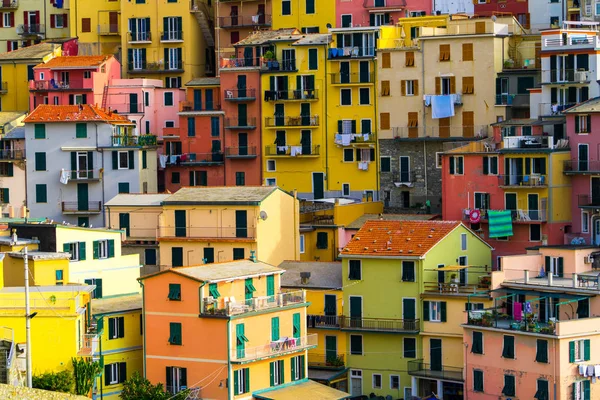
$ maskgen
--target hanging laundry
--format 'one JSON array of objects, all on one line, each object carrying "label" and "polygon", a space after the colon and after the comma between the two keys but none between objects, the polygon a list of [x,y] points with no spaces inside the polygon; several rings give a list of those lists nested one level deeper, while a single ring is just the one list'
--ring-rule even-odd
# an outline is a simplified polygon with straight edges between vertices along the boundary
[{"label": "hanging laundry", "polygon": [[300,146],[291,146],[291,156],[301,155],[302,153],[302,147]]},{"label": "hanging laundry", "polygon": [[453,97],[450,95],[440,95],[438,96],[432,96],[431,102],[432,106],[432,118],[435,119],[446,118],[451,117],[455,115]]},{"label": "hanging laundry", "polygon": [[171,155],[169,158],[169,163],[172,164],[176,164],[178,162],[179,158],[179,156],[177,155]]},{"label": "hanging laundry", "polygon": [[581,376],[585,376],[586,372],[586,367],[583,365],[579,365],[578,367],[579,373]]},{"label": "hanging laundry", "polygon": [[159,163],[161,168],[166,168],[166,164],[168,159],[168,156],[166,155],[160,155],[159,158]]},{"label": "hanging laundry", "polygon": [[594,368],[594,376],[596,377],[600,377],[600,365],[595,365]]},{"label": "hanging laundry", "polygon": [[54,5],[57,8],[62,9],[64,4],[64,0],[55,0]]},{"label": "hanging laundry", "polygon": [[511,210],[506,210],[498,211],[488,210],[487,214],[489,223],[489,237],[492,238],[500,237],[513,236],[512,215]]},{"label": "hanging laundry", "polygon": [[518,302],[515,302],[513,305],[513,316],[515,320],[515,321],[520,322],[522,319],[523,304]]},{"label": "hanging laundry", "polygon": [[258,24],[259,22],[259,16],[257,15],[253,15],[251,19],[252,19],[252,23],[254,24]]},{"label": "hanging laundry", "polygon": [[586,375],[589,377],[593,377],[595,374],[595,369],[594,365],[589,365],[587,366]]},{"label": "hanging laundry", "polygon": [[532,313],[532,309],[531,302],[526,302],[525,305],[525,312],[526,314],[530,314]]},{"label": "hanging laundry", "polygon": [[180,158],[181,162],[186,162],[188,159],[188,154],[182,154]]},{"label": "hanging laundry", "polygon": [[431,105],[431,95],[425,95],[423,96],[424,104],[427,108],[428,107]]},{"label": "hanging laundry", "polygon": [[63,169],[61,169],[60,179],[60,183],[65,184],[65,185],[68,184],[69,178],[69,171],[67,171]]},{"label": "hanging laundry", "polygon": [[345,146],[349,146],[351,142],[352,139],[351,134],[342,134],[342,145]]}]

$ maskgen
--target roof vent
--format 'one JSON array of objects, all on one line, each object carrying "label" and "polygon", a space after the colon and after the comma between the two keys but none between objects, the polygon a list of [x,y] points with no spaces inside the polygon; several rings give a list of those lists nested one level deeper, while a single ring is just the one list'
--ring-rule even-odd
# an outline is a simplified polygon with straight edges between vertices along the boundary
[{"label": "roof vent", "polygon": [[301,282],[301,284],[305,285],[309,283],[309,281],[311,274],[310,272],[300,272]]}]

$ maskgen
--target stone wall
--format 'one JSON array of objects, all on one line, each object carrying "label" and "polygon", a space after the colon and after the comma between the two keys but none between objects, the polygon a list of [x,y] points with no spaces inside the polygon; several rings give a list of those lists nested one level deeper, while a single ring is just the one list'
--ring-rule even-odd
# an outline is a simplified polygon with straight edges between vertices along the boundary
[{"label": "stone wall", "polygon": [[17,387],[4,384],[0,384],[0,399],[11,400],[83,400],[88,399],[87,397],[68,394],[37,389],[31,389],[24,387]]}]

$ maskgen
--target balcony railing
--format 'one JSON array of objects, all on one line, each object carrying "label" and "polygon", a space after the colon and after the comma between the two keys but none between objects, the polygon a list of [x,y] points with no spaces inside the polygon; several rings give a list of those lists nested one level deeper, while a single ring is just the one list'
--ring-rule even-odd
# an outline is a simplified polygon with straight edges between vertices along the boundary
[{"label": "balcony railing", "polygon": [[249,361],[261,358],[270,357],[276,357],[288,353],[296,352],[316,347],[318,344],[318,339],[317,334],[312,334],[298,338],[288,337],[282,337],[276,341],[271,341],[255,347],[237,348],[232,348],[230,354],[233,362],[238,362]]},{"label": "balcony railing", "polygon": [[597,270],[591,270],[587,272],[567,274],[566,273],[558,274],[547,273],[544,277],[538,276],[532,277],[531,271],[527,270],[523,270],[523,278],[517,279],[510,279],[503,281],[506,283],[521,285],[526,285],[550,287],[576,289],[582,289],[594,291],[600,290],[600,277],[598,274]]},{"label": "balcony railing", "polygon": [[224,127],[227,129],[256,129],[256,117],[249,117],[241,118],[238,116],[229,117],[224,119]]},{"label": "balcony railing", "polygon": [[135,74],[140,73],[149,73],[153,72],[164,73],[175,71],[183,71],[183,67],[184,65],[182,60],[168,60],[165,62],[149,62],[143,61],[134,63],[133,61],[128,62],[128,71]]},{"label": "balcony railing", "polygon": [[206,101],[203,103],[196,103],[192,101],[182,101],[179,108],[181,112],[203,112],[220,111],[222,106],[218,102],[212,101]]},{"label": "balcony railing", "polygon": [[[512,221],[516,223],[539,222],[543,222],[547,220],[547,210],[544,208],[534,210],[530,210],[522,209],[512,210],[511,215]],[[480,220],[485,223],[489,222],[488,221],[487,209],[480,209]],[[470,219],[470,209],[463,209],[463,219],[468,220]]]},{"label": "balcony railing", "polygon": [[286,156],[295,157],[318,156],[320,153],[320,145],[307,146],[299,145],[286,145],[284,146],[270,145],[266,147],[266,155],[271,156]]},{"label": "balcony railing", "polygon": [[45,25],[41,24],[22,24],[18,25],[16,30],[18,34],[23,36],[36,35],[44,34],[45,32]]},{"label": "balcony railing", "polygon": [[262,14],[262,15],[243,16],[241,15],[227,16],[219,17],[219,27],[222,28],[254,27],[262,27],[271,25],[271,15]]},{"label": "balcony railing", "polygon": [[129,43],[148,43],[152,41],[152,38],[151,31],[138,31],[136,32],[128,32],[127,34],[127,38]]},{"label": "balcony railing", "polygon": [[118,23],[116,24],[112,24],[98,25],[98,34],[103,36],[118,35],[120,34],[120,27]]},{"label": "balcony railing", "polygon": [[226,316],[237,315],[251,312],[260,311],[306,303],[306,293],[302,290],[297,291],[287,292],[270,296],[264,296],[238,301],[233,298],[218,298],[208,297],[203,299],[203,309],[202,313],[206,315],[219,315]]},{"label": "balcony railing", "polygon": [[310,352],[308,355],[308,367],[326,367],[329,369],[343,369],[345,365],[345,359],[344,354],[321,354],[323,353],[318,354]]},{"label": "balcony railing", "polygon": [[75,181],[90,181],[90,180],[94,181],[100,179],[100,169],[93,169],[89,170],[64,170],[68,175],[70,180]]},{"label": "balcony railing", "polygon": [[230,146],[225,148],[225,154],[226,158],[255,158],[257,155],[257,151],[256,146],[244,146],[234,147]]},{"label": "balcony railing", "polygon": [[347,47],[329,48],[328,59],[344,58],[375,57],[375,47],[357,46],[352,46],[351,47]]},{"label": "balcony railing", "polygon": [[548,184],[547,175],[540,174],[518,175],[498,175],[499,186],[510,187],[546,187]]},{"label": "balcony railing", "polygon": [[111,145],[114,147],[132,147],[153,146],[157,146],[157,137],[154,135],[147,134],[149,135],[130,136],[126,136],[118,135],[111,137]]},{"label": "balcony railing", "polygon": [[585,174],[600,174],[600,161],[594,160],[590,161],[586,160],[565,160],[563,167],[563,172],[569,174],[574,174],[578,173]]},{"label": "balcony railing", "polygon": [[14,9],[18,8],[19,3],[18,0],[2,0],[2,2],[0,2],[0,10],[3,10]]},{"label": "balcony railing", "polygon": [[495,105],[513,106],[518,107],[529,107],[529,96],[524,94],[497,94],[496,97]]},{"label": "balcony railing", "polygon": [[307,328],[340,328],[343,320],[343,316],[333,315],[308,315]]},{"label": "balcony railing", "polygon": [[[220,151],[213,151],[215,152],[203,153],[189,153],[185,154],[186,158],[180,158],[177,165],[197,165],[202,166],[219,165],[223,164],[224,160],[224,154]],[[169,162],[167,165],[174,165]]]},{"label": "balcony railing", "polygon": [[599,207],[600,209],[600,196],[580,195],[578,195],[578,206],[581,207]]},{"label": "balcony railing", "polygon": [[268,90],[264,92],[264,101],[303,101],[314,100],[318,99],[318,89],[306,89],[304,90],[292,90],[282,91]]},{"label": "balcony railing", "polygon": [[424,282],[424,291],[427,293],[446,294],[463,295],[463,296],[470,295],[480,292],[490,290],[491,278],[488,274],[483,276],[479,277],[479,283],[475,284],[466,284],[447,282]]},{"label": "balcony railing", "polygon": [[589,82],[593,75],[593,71],[589,71],[572,69],[556,69],[554,70],[546,70],[542,71],[541,82],[544,83],[584,83]]},{"label": "balcony railing", "polygon": [[406,0],[365,0],[363,3],[363,7],[369,9],[374,8],[378,9],[393,8],[402,8],[406,6]]},{"label": "balcony railing", "polygon": [[181,227],[169,226],[159,226],[159,237],[168,238],[173,238],[177,237],[186,238],[216,238],[239,239],[254,239],[256,236],[256,228],[252,227],[211,227],[185,226]]},{"label": "balcony railing", "polygon": [[180,42],[184,40],[183,37],[183,31],[179,30],[180,31],[171,31],[161,32],[160,41],[163,42]]},{"label": "balcony railing", "polygon": [[426,363],[421,359],[415,360],[408,361],[407,368],[408,366],[408,374],[412,376],[416,376],[435,379],[439,379],[455,381],[463,381],[463,368],[459,367],[447,366],[439,364],[432,364]]},{"label": "balcony railing", "polygon": [[62,201],[62,213],[100,213],[102,210],[102,205],[101,201],[90,201],[81,203],[77,201]]},{"label": "balcony railing", "polygon": [[420,329],[420,319],[393,319],[371,318],[359,318],[344,316],[339,317],[341,327],[342,329],[362,331],[391,332],[418,332]]},{"label": "balcony railing", "polygon": [[269,117],[265,118],[265,127],[310,127],[319,126],[319,115],[307,115],[305,116],[289,116]]},{"label": "balcony railing", "polygon": [[374,83],[374,73],[333,73],[330,74],[331,78],[331,84],[351,84],[370,83]]},{"label": "balcony railing", "polygon": [[552,136],[516,136],[506,137],[506,135],[503,139],[503,148],[506,149],[554,149],[554,141]]},{"label": "balcony railing", "polygon": [[336,133],[334,141],[335,144],[343,146],[352,146],[353,144],[368,143],[376,143],[376,135],[372,133]]},{"label": "balcony railing", "polygon": [[25,154],[24,150],[17,150],[3,149],[5,150],[0,150],[0,160],[21,160],[24,158]]},{"label": "balcony railing", "polygon": [[231,68],[249,68],[253,67],[258,68],[260,67],[262,62],[261,58],[251,57],[244,58],[228,57],[222,57],[220,60],[220,68],[224,69]]},{"label": "balcony railing", "polygon": [[543,47],[555,47],[576,46],[587,47],[594,46],[598,47],[598,43],[599,43],[597,35],[587,35],[584,33],[574,35],[570,35],[565,38],[563,37],[559,37],[547,38],[543,40]]},{"label": "balcony railing", "polygon": [[483,138],[488,136],[489,125],[478,125],[474,126],[450,126],[446,127],[434,126],[428,126],[427,128],[419,126],[411,127],[405,126],[392,128],[393,137],[397,139],[411,139],[427,137],[432,138],[467,137],[479,137]]},{"label": "balcony railing", "polygon": [[[251,88],[239,89],[224,89],[224,99],[230,101],[241,101],[256,100],[256,88]],[[266,94],[265,97],[266,99]]]},{"label": "balcony railing", "polygon": [[96,334],[84,334],[80,349],[78,350],[77,355],[87,357],[94,355],[97,351],[99,347],[99,336]]},{"label": "balcony railing", "polygon": [[31,80],[29,84],[30,91],[50,91],[73,90],[92,90],[91,80],[87,88],[84,80],[80,80],[58,81],[58,82],[52,79],[48,81]]},{"label": "balcony railing", "polygon": [[144,103],[119,103],[121,104],[110,103],[109,106],[110,110],[120,114],[141,114],[145,113],[145,107]]},{"label": "balcony railing", "polygon": [[560,115],[563,111],[576,105],[576,103],[567,103],[563,104],[549,103],[539,103],[539,116],[555,116]]}]

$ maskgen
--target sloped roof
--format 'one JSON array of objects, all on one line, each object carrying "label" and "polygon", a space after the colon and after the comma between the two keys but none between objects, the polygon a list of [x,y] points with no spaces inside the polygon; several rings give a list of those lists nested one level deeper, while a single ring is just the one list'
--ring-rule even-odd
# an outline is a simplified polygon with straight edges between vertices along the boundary
[{"label": "sloped roof", "polygon": [[563,111],[563,113],[581,113],[596,112],[600,112],[600,97],[595,97],[597,98],[590,99],[586,101],[568,109]]},{"label": "sloped roof", "polygon": [[142,293],[129,295],[112,297],[95,299],[92,300],[92,312],[94,315],[128,311],[142,309]]},{"label": "sloped roof", "polygon": [[25,118],[24,122],[29,123],[42,122],[46,123],[51,122],[82,122],[91,121],[124,124],[134,124],[126,118],[116,113],[110,113],[92,105],[40,105]]},{"label": "sloped roof", "polygon": [[226,187],[186,187],[182,188],[164,200],[163,204],[167,205],[186,204],[238,204],[257,205],[266,198],[278,188],[273,186],[230,186]]},{"label": "sloped roof", "polygon": [[[284,261],[278,266],[285,271],[281,278],[281,286],[286,287],[318,288],[339,289],[343,287],[342,278],[342,266],[341,262],[327,262],[305,261]],[[300,272],[310,272],[310,277],[307,284],[302,284]]]},{"label": "sloped roof", "polygon": [[45,43],[41,43],[39,44],[30,46],[18,49],[13,51],[1,53],[0,56],[0,62],[4,61],[23,60],[36,60],[40,61],[46,56],[61,46],[57,44]]},{"label": "sloped roof", "polygon": [[234,44],[235,47],[241,46],[258,45],[264,44],[273,41],[290,40],[294,40],[302,34],[297,29],[289,28],[287,29],[256,31],[245,38]]},{"label": "sloped roof", "polygon": [[109,59],[114,57],[111,55],[101,55],[99,56],[64,56],[56,57],[50,60],[46,63],[41,63],[34,67],[35,68],[65,69],[72,68],[96,68],[101,65]]},{"label": "sloped roof", "polygon": [[350,241],[342,251],[342,255],[395,256],[419,257],[424,255],[454,229],[462,224],[458,221],[372,221],[366,222],[363,226]]},{"label": "sloped roof", "polygon": [[433,214],[380,214],[382,215],[374,214],[364,214],[346,226],[346,229],[359,229],[369,220],[388,220],[392,221],[415,220],[432,220],[438,217],[437,215]]},{"label": "sloped roof", "polygon": [[161,206],[162,201],[172,195],[169,194],[119,194],[104,204],[107,206]]},{"label": "sloped roof", "polygon": [[220,78],[218,77],[203,77],[201,78],[197,78],[193,79],[187,83],[186,82],[186,86],[216,86],[220,85]]}]

